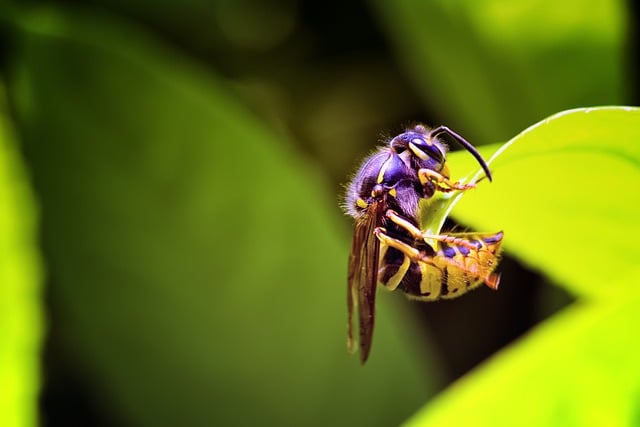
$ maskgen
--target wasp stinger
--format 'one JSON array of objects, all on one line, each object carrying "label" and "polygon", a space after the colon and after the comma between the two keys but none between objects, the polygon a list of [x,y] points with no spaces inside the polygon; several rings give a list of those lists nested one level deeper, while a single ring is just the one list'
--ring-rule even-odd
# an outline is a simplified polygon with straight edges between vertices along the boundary
[{"label": "wasp stinger", "polygon": [[446,161],[447,147],[441,139],[444,134],[458,142],[477,159],[488,179],[492,179],[488,166],[476,149],[461,136],[444,126],[429,129],[422,125],[417,125],[392,139],[365,160],[348,187],[345,201],[347,213],[356,220],[348,271],[348,346],[351,353],[357,349],[353,334],[353,313],[358,308],[360,359],[363,364],[367,360],[371,347],[374,324],[376,288],[379,281],[390,290],[401,289],[409,298],[426,301],[456,297],[485,283],[489,288],[498,289],[499,275],[493,272],[497,264],[503,233],[458,233],[430,235],[420,229],[420,200],[432,198],[436,192],[465,191],[475,187],[474,183],[467,184],[451,180]]}]

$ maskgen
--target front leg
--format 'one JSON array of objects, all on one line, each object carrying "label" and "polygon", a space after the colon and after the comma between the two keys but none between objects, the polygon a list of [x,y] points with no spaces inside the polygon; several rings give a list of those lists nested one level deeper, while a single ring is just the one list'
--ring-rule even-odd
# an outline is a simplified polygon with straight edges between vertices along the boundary
[{"label": "front leg", "polygon": [[399,215],[393,210],[389,209],[386,213],[386,217],[405,230],[416,240],[424,240],[427,244],[431,240],[465,247],[470,250],[477,250],[478,248],[477,243],[472,242],[467,239],[451,235],[440,234],[436,235],[426,233],[421,230],[410,222]]},{"label": "front leg", "polygon": [[374,232],[375,236],[379,239],[381,243],[400,251],[412,261],[417,262],[422,262],[428,264],[433,264],[430,257],[416,248],[398,239],[389,236],[386,229],[382,227],[375,227]]},{"label": "front leg", "polygon": [[442,192],[463,191],[470,189],[475,188],[475,183],[470,183],[466,184],[458,181],[453,182],[445,176],[433,170],[424,168],[426,169],[419,169],[418,174],[421,185],[424,186],[430,182],[436,187],[436,189]]}]

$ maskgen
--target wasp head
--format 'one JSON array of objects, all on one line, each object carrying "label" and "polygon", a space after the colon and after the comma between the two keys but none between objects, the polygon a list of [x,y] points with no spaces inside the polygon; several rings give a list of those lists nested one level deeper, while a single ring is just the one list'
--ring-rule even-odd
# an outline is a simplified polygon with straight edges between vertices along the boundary
[{"label": "wasp head", "polygon": [[460,135],[445,126],[440,126],[434,129],[429,129],[422,125],[418,125],[393,138],[389,143],[390,148],[400,155],[409,155],[411,166],[418,169],[424,168],[438,172],[444,176],[449,178],[449,174],[446,162],[446,155],[448,148],[441,140],[440,136],[447,136],[457,142],[463,147],[476,159],[483,169],[490,182],[493,179],[487,163],[482,157],[475,147],[474,147]]},{"label": "wasp head", "polygon": [[407,157],[413,168],[418,169],[424,168],[440,172],[444,169],[446,158],[447,146],[436,138],[432,138],[424,126],[419,125],[397,136],[390,140],[389,145],[392,150],[400,155]]}]

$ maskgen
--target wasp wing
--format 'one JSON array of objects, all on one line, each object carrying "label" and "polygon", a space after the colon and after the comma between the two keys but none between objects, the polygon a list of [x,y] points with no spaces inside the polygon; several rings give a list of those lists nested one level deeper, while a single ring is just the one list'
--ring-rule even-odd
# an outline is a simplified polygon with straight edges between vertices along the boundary
[{"label": "wasp wing", "polygon": [[348,350],[354,353],[356,345],[353,338],[353,313],[358,307],[359,323],[359,334],[360,356],[361,363],[365,363],[370,352],[375,318],[375,304],[376,288],[378,279],[379,253],[380,243],[374,232],[375,228],[380,225],[382,219],[383,207],[381,202],[374,202],[368,207],[367,211],[362,217],[357,219],[354,234],[349,261],[348,278],[348,293],[347,297],[348,309]]}]

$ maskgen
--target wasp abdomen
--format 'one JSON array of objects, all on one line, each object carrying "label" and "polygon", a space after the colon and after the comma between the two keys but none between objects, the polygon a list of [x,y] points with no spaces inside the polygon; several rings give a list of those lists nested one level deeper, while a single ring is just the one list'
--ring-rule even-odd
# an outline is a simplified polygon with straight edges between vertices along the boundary
[{"label": "wasp abdomen", "polygon": [[390,290],[400,289],[411,298],[426,301],[455,298],[485,283],[495,290],[499,282],[499,276],[493,273],[502,241],[502,231],[491,235],[467,234],[467,238],[453,236],[442,236],[443,241],[439,242],[437,252],[428,245],[420,242],[413,245],[420,248],[421,259],[413,259],[398,249],[382,245],[378,280]]}]

